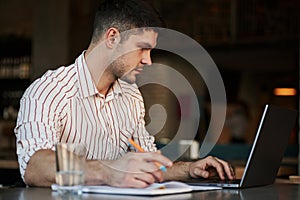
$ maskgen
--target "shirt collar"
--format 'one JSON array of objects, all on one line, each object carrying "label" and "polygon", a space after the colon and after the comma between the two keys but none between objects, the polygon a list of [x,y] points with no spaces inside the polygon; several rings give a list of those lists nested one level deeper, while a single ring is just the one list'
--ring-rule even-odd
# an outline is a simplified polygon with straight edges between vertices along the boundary
[{"label": "shirt collar", "polygon": [[84,98],[95,95],[99,92],[98,91],[94,82],[91,75],[86,63],[84,56],[85,51],[76,59],[75,64],[77,68],[78,73],[79,91],[80,95]]},{"label": "shirt collar", "polygon": [[[115,81],[113,85],[108,92],[108,94],[106,96],[105,100],[108,101],[113,100],[111,99],[116,98],[121,95],[122,95],[123,91],[122,93],[122,88],[120,82],[119,82],[120,80],[119,79]],[[103,95],[100,96],[104,97]]]}]

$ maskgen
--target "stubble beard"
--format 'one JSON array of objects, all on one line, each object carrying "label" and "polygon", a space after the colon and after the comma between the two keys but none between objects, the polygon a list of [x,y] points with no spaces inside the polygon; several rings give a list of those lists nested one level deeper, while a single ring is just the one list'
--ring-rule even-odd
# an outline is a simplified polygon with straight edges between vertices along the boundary
[{"label": "stubble beard", "polygon": [[134,84],[136,81],[136,77],[130,74],[131,71],[127,71],[126,73],[125,68],[126,68],[124,64],[124,63],[119,60],[115,60],[110,66],[109,68],[110,68],[112,73],[115,77],[116,79],[120,79],[130,84]]}]

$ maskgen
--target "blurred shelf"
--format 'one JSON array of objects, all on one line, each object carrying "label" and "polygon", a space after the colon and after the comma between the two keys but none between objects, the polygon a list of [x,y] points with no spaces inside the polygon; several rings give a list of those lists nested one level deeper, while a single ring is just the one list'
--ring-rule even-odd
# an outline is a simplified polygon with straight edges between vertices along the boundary
[{"label": "blurred shelf", "polygon": [[16,160],[0,160],[0,169],[17,169],[19,168],[18,161]]}]

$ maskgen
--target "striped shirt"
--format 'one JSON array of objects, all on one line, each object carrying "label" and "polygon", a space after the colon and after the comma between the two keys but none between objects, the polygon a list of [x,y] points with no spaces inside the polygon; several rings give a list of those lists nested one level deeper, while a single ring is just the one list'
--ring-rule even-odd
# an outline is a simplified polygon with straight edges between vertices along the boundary
[{"label": "striped shirt", "polygon": [[94,83],[84,58],[84,52],[76,60],[74,64],[66,67],[61,67],[53,71],[48,71],[40,78],[35,81],[31,85],[25,92],[20,101],[20,107],[15,132],[17,140],[17,152],[20,171],[23,178],[30,157],[37,151],[43,149],[48,149],[55,150],[54,146],[57,142],[80,143],[84,143],[87,148],[87,159],[95,159],[108,160],[117,159],[123,155],[128,151],[128,139],[131,138],[141,146],[146,151],[156,151],[153,137],[146,131],[144,118],[145,112],[143,99],[139,90],[136,84],[129,84],[121,80],[117,80],[111,88],[105,97],[99,93]]}]

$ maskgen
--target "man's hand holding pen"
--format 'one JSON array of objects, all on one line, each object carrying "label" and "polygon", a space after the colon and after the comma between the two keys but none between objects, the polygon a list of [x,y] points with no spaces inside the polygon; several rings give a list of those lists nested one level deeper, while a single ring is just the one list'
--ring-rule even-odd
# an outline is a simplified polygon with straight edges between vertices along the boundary
[{"label": "man's hand holding pen", "polygon": [[167,158],[158,152],[148,152],[140,153],[130,152],[125,155],[119,159],[115,160],[107,161],[101,161],[101,163],[104,168],[106,177],[105,178],[105,184],[106,184],[118,187],[128,187],[143,188],[155,182],[159,182],[163,181],[163,173],[157,165],[157,162],[161,166],[170,167],[173,165],[172,161]]}]

